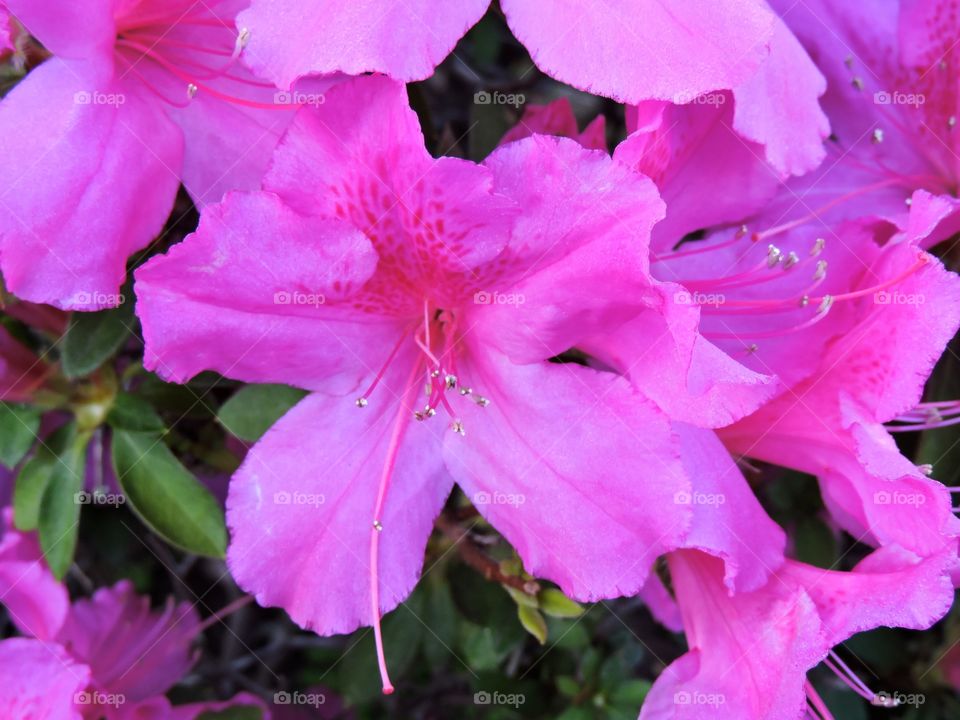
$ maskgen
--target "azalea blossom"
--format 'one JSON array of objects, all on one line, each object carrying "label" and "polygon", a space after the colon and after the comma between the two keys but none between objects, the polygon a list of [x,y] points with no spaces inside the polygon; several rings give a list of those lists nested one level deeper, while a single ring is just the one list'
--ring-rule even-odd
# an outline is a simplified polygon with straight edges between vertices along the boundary
[{"label": "azalea blossom", "polygon": [[194,638],[210,621],[201,622],[191,604],[170,602],[160,611],[150,610],[149,598],[138,596],[128,580],[96,591],[90,599],[70,601],[66,587],[56,580],[44,562],[36,534],[20,532],[13,527],[9,508],[2,513],[4,526],[0,540],[0,600],[23,637],[0,641],[0,707],[5,717],[77,720],[124,720],[147,717],[163,720],[192,720],[207,711],[231,705],[254,705],[267,712],[261,701],[243,694],[229,703],[199,703],[173,707],[163,694],[191,668],[196,658],[191,648]]},{"label": "azalea blossom", "polygon": [[63,0],[10,0],[6,8],[53,56],[31,71],[0,103],[0,161],[10,177],[0,198],[0,262],[7,288],[19,297],[68,309],[91,310],[118,305],[128,255],[144,247],[163,230],[181,180],[197,204],[219,200],[227,189],[257,187],[271,150],[292,113],[291,105],[276,102],[276,88],[255,79],[237,60],[249,34],[235,28],[233,20],[243,1],[222,0],[208,4],[166,0],[76,3]]},{"label": "azalea blossom", "polygon": [[[857,538],[876,544],[897,544],[923,556],[938,549],[958,532],[947,491],[901,455],[883,424],[916,409],[927,377],[960,323],[957,277],[918,247],[939,216],[923,203],[916,206],[911,220],[902,224],[874,217],[836,223],[816,212],[788,221],[780,210],[792,201],[804,202],[791,184],[763,182],[756,154],[731,139],[725,128],[729,112],[722,103],[709,110],[647,106],[633,110],[634,132],[615,151],[615,158],[652,175],[668,202],[667,219],[653,230],[651,273],[658,281],[678,284],[674,302],[698,307],[697,335],[742,367],[771,379],[773,391],[747,407],[739,422],[720,422],[700,405],[681,405],[673,392],[654,397],[672,416],[703,427],[723,427],[719,434],[733,452],[817,475],[834,519]],[[617,338],[601,337],[593,351],[616,367],[629,367],[634,381],[650,385],[643,365],[633,359],[647,354],[643,321],[637,321],[633,342],[629,323]],[[707,186],[721,173],[738,174],[744,182],[710,193]],[[702,194],[688,195],[690,188],[702,188]]]},{"label": "azalea blossom", "polygon": [[[373,622],[379,639],[379,616],[402,601],[416,582],[431,526],[455,481],[517,549],[530,573],[555,581],[571,596],[586,600],[637,592],[644,585],[652,559],[684,538],[693,510],[673,497],[690,489],[679,457],[678,440],[666,416],[618,374],[548,360],[633,316],[650,317],[651,344],[674,342],[665,330],[663,290],[647,276],[646,244],[650,227],[663,212],[650,180],[569,140],[537,136],[504,145],[479,166],[452,158],[430,159],[401,85],[383,78],[363,78],[331,89],[324,107],[301,111],[279,146],[260,194],[231,194],[221,205],[208,207],[196,235],[138,270],[136,287],[149,367],[179,383],[207,368],[250,382],[285,382],[313,391],[255,445],[231,485],[227,512],[233,538],[228,556],[233,576],[263,604],[283,606],[297,623],[322,633],[341,633]],[[665,377],[703,371],[725,359],[682,346],[648,362]],[[677,394],[712,394],[710,382],[691,389],[678,378]],[[725,380],[727,392],[756,380],[748,373]],[[640,550],[647,561],[623,563],[624,554]],[[664,366],[686,361],[679,372]]]},{"label": "azalea blossom", "polygon": [[919,240],[926,248],[953,236],[960,228],[960,207],[957,200],[960,170],[956,157],[960,148],[957,101],[960,78],[960,50],[954,45],[960,26],[955,15],[933,0],[849,3],[816,1],[799,4],[778,0],[773,3],[829,81],[822,103],[833,127],[827,159],[819,171],[791,183],[793,194],[784,196],[777,210],[786,222],[814,217],[833,223],[860,218],[892,221],[904,231],[912,223]]},{"label": "azalea blossom", "polygon": [[690,650],[661,673],[642,707],[640,718],[776,718],[786,720],[834,717],[805,674],[821,662],[867,702],[876,705],[895,704],[891,696],[869,688],[832,649],[856,633],[882,626],[927,629],[950,609],[954,591],[945,570],[955,560],[948,549],[926,560],[890,547],[875,551],[849,572],[822,569],[787,559],[763,587],[750,592],[731,595],[723,582],[723,563],[703,552],[688,550],[671,553],[668,561],[675,593]]},{"label": "azalea blossom", "polygon": [[[588,0],[501,0],[500,6],[513,33],[527,47],[535,64],[548,75],[582,90],[632,104],[653,100],[679,104],[698,103],[708,93],[729,90],[737,104],[731,132],[763,146],[770,163],[785,175],[804,173],[814,168],[823,157],[822,140],[828,133],[827,122],[816,101],[825,89],[823,79],[802,48],[764,0]],[[319,7],[301,0],[253,0],[238,21],[253,32],[246,59],[255,70],[285,88],[305,76],[381,72],[403,81],[426,79],[471,26],[479,20],[489,4],[486,0],[465,0],[455,3],[414,0],[396,4],[388,0],[334,1]]]},{"label": "azalea blossom", "polygon": [[644,702],[640,718],[776,718],[786,720],[833,717],[805,675],[821,662],[868,702],[882,705],[885,697],[867,687],[832,649],[854,634],[880,626],[926,629],[944,615],[952,605],[953,587],[949,574],[956,564],[956,540],[944,543],[924,558],[892,544],[870,554],[849,572],[816,568],[786,557],[786,534],[766,514],[737,466],[714,432],[677,423],[685,469],[693,482],[690,495],[676,498],[692,506],[695,516],[681,548],[666,554],[671,591],[645,591],[642,596],[656,616],[686,635],[689,650],[665,669]]}]

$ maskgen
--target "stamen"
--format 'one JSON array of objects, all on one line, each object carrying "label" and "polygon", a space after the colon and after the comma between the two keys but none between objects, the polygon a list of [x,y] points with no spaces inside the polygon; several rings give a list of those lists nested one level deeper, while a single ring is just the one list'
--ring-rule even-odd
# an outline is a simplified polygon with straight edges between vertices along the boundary
[{"label": "stamen", "polygon": [[832,649],[828,657],[824,659],[824,664],[837,675],[838,678],[852,690],[866,700],[875,705],[878,704],[879,695],[868,688],[860,679]]},{"label": "stamen", "polygon": [[380,520],[383,516],[383,508],[386,495],[396,463],[402,438],[408,424],[405,419],[407,405],[416,386],[416,379],[420,369],[415,362],[395,421],[388,447],[373,513],[374,520],[371,528],[370,547],[370,587],[372,622],[374,630],[376,649],[383,690],[383,694],[388,695],[394,693],[394,688],[390,680],[386,664],[382,634],[379,595],[379,543],[383,528]]},{"label": "stamen", "polygon": [[392,349],[385,362],[380,369],[371,384],[367,389],[356,401],[357,408],[365,408],[368,404],[368,399],[376,388],[399,351],[404,342],[408,337],[407,333],[403,333]]}]

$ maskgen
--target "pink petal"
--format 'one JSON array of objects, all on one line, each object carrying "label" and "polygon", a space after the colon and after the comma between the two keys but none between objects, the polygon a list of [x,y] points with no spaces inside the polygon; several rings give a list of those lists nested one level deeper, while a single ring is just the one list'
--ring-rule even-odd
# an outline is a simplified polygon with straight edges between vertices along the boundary
[{"label": "pink petal", "polygon": [[570,140],[539,135],[505,145],[493,153],[484,164],[495,175],[495,190],[526,209],[516,222],[508,247],[499,260],[504,271],[490,278],[475,298],[470,319],[490,342],[516,362],[542,360],[565,351],[591,335],[613,328],[657,300],[649,278],[646,251],[651,226],[662,216],[663,206],[652,183],[599,151],[589,151]]},{"label": "pink petal", "polygon": [[184,676],[195,660],[191,647],[199,620],[192,603],[173,604],[172,598],[163,610],[151,610],[149,597],[137,595],[131,583],[125,580],[111,587],[101,588],[89,599],[76,601],[71,608],[66,621],[57,638],[75,657],[89,666],[95,686],[104,692],[123,695],[131,703],[143,701],[165,692]]},{"label": "pink petal", "polygon": [[[251,451],[231,484],[226,513],[232,536],[227,558],[234,578],[264,606],[282,606],[296,623],[322,634],[345,633],[372,622],[370,549],[373,520],[380,520],[378,579],[381,612],[388,612],[404,600],[418,580],[426,543],[434,521],[453,485],[442,467],[440,453],[441,420],[412,425],[413,399],[403,390],[413,358],[405,355],[396,360],[399,376],[393,367],[365,408],[358,409],[353,398],[335,398],[317,393],[310,395],[279,421]],[[404,428],[387,488],[382,518],[373,516],[382,475],[389,466],[391,438],[398,427]]]},{"label": "pink petal", "polygon": [[57,580],[46,565],[36,534],[19,532],[13,526],[13,514],[9,508],[3,512],[3,534],[0,543],[0,601],[7,610],[13,622],[22,633],[46,641],[52,640],[62,626],[68,610],[69,599],[66,587]]},{"label": "pink petal", "polygon": [[640,112],[651,114],[640,129],[634,130],[615,150],[613,157],[654,179],[667,205],[667,217],[653,229],[653,247],[656,253],[666,253],[688,233],[712,226],[739,222],[761,208],[781,185],[780,174],[764,162],[762,146],[738,136],[734,129],[734,102],[730,93],[716,92],[704,97],[711,102],[696,102],[684,105],[663,104],[657,113],[654,103],[646,103]]},{"label": "pink petal", "polygon": [[86,666],[76,663],[62,647],[37,640],[16,638],[0,641],[0,712],[5,718],[29,720],[82,720],[80,708],[74,704],[75,697],[84,690],[89,680],[89,670]]},{"label": "pink petal", "polygon": [[[427,153],[417,117],[409,106],[405,86],[383,77],[363,77],[338,85],[327,92],[325,104],[299,112],[278,148],[263,188],[278,193],[291,207],[303,213],[314,212],[347,220],[369,237],[380,256],[393,258],[382,282],[430,284],[439,293],[461,296],[464,284],[474,277],[474,268],[496,256],[503,248],[518,210],[513,203],[491,192],[492,180],[487,169],[456,158],[433,158]],[[393,313],[403,310],[397,297],[386,298],[382,310]],[[413,314],[421,313],[423,308],[412,307]],[[458,280],[451,286],[449,275]]]},{"label": "pink petal", "polygon": [[657,284],[661,307],[642,312],[613,332],[604,332],[581,345],[588,352],[629,377],[632,383],[673,418],[700,427],[712,428],[725,426],[753,412],[780,390],[775,377],[752,371],[699,335],[700,307],[689,302],[690,293],[678,285]]},{"label": "pink petal", "polygon": [[782,562],[786,538],[781,528],[767,516],[736,464],[714,433],[680,423],[673,423],[679,439],[684,470],[692,485],[691,492],[676,496],[673,501],[689,505],[693,512],[693,519],[684,542],[684,548],[696,549],[721,558],[724,562],[724,582],[730,593],[754,590],[763,585]]},{"label": "pink petal", "polygon": [[[0,261],[8,290],[27,300],[52,304],[62,308],[92,310],[116,305],[128,255],[148,244],[160,231],[172,207],[176,191],[182,151],[181,134],[162,111],[119,86],[95,86],[78,76],[79,68],[52,58],[28,75],[0,104],[0,163],[14,174],[0,197]],[[91,100],[95,91],[118,102],[77,102],[78,96]]]},{"label": "pink petal", "polygon": [[804,685],[807,671],[819,662],[830,648],[821,631],[817,608],[803,589],[789,586],[774,578],[761,590],[729,597],[723,583],[723,568],[720,560],[696,552],[685,551],[670,555],[670,568],[676,594],[680,602],[690,651],[668,667],[657,680],[643,705],[640,716],[641,720],[667,718],[699,719],[716,718],[800,718],[804,704]]},{"label": "pink petal", "polygon": [[27,31],[41,42],[51,53],[68,60],[91,60],[97,64],[102,72],[109,72],[112,67],[112,52],[115,39],[114,10],[114,0],[92,0],[78,4],[72,0],[4,0],[5,8],[22,23]]},{"label": "pink petal", "polygon": [[502,8],[516,37],[528,48],[535,63],[547,74],[582,90],[632,104],[649,99],[669,100],[687,92],[692,97],[719,88],[731,88],[747,79],[764,60],[774,18],[762,4],[741,0],[722,0],[706,3],[695,0],[596,0],[584,3],[577,0],[500,0]]},{"label": "pink petal", "polygon": [[459,0],[455,3],[432,0],[405,0],[401,4],[383,0],[332,0],[321,7],[302,0],[253,0],[249,9],[238,16],[237,25],[251,29],[251,37],[244,56],[247,63],[259,74],[269,78],[283,88],[289,88],[298,78],[310,74],[331,74],[340,72],[351,75],[380,72],[402,81],[421,80],[431,75],[434,69],[451,51],[457,42],[484,14],[489,0]]},{"label": "pink petal", "polygon": [[826,90],[826,81],[800,44],[783,22],[777,18],[770,44],[770,54],[759,72],[733,88],[735,102],[734,127],[742,136],[766,146],[766,159],[779,171],[792,175],[801,175],[817,167],[826,155],[823,144],[830,132],[829,121],[817,102]]},{"label": "pink petal", "polygon": [[827,571],[790,560],[779,574],[784,581],[804,586],[818,608],[829,644],[839,644],[854,634],[881,626],[900,627],[918,630],[927,629],[947,613],[953,603],[954,589],[948,571],[956,559],[956,545],[924,560],[895,546],[879,549],[864,559],[850,572]]},{"label": "pink petal", "polygon": [[689,492],[690,485],[681,472],[678,443],[663,415],[619,377],[570,364],[516,365],[476,341],[458,374],[462,382],[491,401],[487,408],[463,402],[464,437],[448,432],[443,451],[448,469],[484,516],[516,547],[529,573],[557,582],[566,593],[583,601],[636,593],[643,586],[655,557],[677,544],[690,522],[690,507],[673,502],[677,492]]},{"label": "pink petal", "polygon": [[153,259],[136,272],[138,307],[146,342],[146,365],[168,379],[183,382],[206,368],[251,382],[279,382],[317,388],[338,379],[344,389],[353,388],[360,378],[374,373],[401,333],[401,327],[389,319],[364,316],[340,301],[369,279],[377,262],[368,240],[359,232],[336,220],[300,215],[270,193],[238,193],[205,210],[198,231],[163,256]]}]

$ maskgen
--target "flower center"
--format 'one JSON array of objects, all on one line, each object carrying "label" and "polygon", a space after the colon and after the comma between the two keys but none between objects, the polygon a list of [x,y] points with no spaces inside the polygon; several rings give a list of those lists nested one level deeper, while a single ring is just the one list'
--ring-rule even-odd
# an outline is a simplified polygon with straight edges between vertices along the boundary
[{"label": "flower center", "polygon": [[451,419],[451,430],[462,436],[466,435],[464,423],[455,411],[452,401],[470,400],[482,408],[490,404],[488,400],[460,382],[457,367],[457,345],[461,340],[454,312],[434,307],[424,299],[422,319],[415,322],[410,331],[405,331],[390,352],[384,364],[367,389],[356,401],[356,406],[361,409],[368,407],[371,396],[402,349],[412,341],[418,352],[405,386],[389,443],[375,502],[370,538],[369,579],[371,610],[379,668],[384,694],[391,694],[394,690],[387,668],[382,635],[379,595],[379,548],[380,538],[385,529],[382,521],[384,504],[397,459],[403,435],[410,423],[409,410],[421,382],[425,380],[426,405],[423,410],[413,410],[413,419],[421,423],[435,416],[441,407]]}]

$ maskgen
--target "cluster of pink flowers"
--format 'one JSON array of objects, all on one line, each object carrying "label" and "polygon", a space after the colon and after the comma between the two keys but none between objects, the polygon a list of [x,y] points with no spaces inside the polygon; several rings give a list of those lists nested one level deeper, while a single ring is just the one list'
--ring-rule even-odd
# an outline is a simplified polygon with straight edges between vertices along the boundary
[{"label": "cluster of pink flowers", "polygon": [[[891,433],[956,422],[955,402],[922,402],[926,379],[960,325],[960,281],[930,250],[960,232],[960,24],[956,2],[804,0],[499,0],[508,25],[542,72],[569,86],[624,103],[628,135],[609,153],[602,119],[581,132],[566,100],[530,109],[484,162],[430,156],[404,84],[426,78],[488,9],[489,0],[218,0],[5,0],[0,47],[19,54],[28,35],[49,54],[0,103],[0,157],[8,180],[0,194],[0,267],[7,290],[24,300],[81,312],[115,306],[131,255],[148,247],[166,222],[181,183],[201,212],[197,232],[135,270],[136,312],[143,326],[146,368],[180,384],[207,369],[249,383],[285,383],[310,392],[253,447],[231,482],[227,504],[231,575],[264,606],[282,607],[298,625],[324,635],[374,627],[384,692],[393,692],[379,620],[416,586],[433,523],[456,484],[468,498],[522,497],[524,502],[477,502],[477,509],[516,549],[527,571],[582,601],[640,595],[662,623],[686,635],[689,651],[662,672],[639,713],[646,718],[832,718],[806,674],[822,662],[868,702],[877,700],[832,649],[855,633],[881,626],[927,629],[952,605],[960,531],[948,489],[900,453]],[[0,642],[0,715],[13,718],[191,718],[202,709],[170,706],[163,694],[188,668],[199,621],[187,607],[150,612],[124,583],[73,602],[45,570],[35,540],[10,530],[0,546],[1,597],[24,637]],[[742,471],[748,458],[815,475],[832,523],[874,551],[849,571],[819,569],[793,559],[789,537],[766,513]],[[41,382],[25,349],[0,329],[0,398],[21,399]],[[129,701],[116,707],[77,704],[77,695]],[[324,494],[323,505],[282,501],[292,494]]]}]

